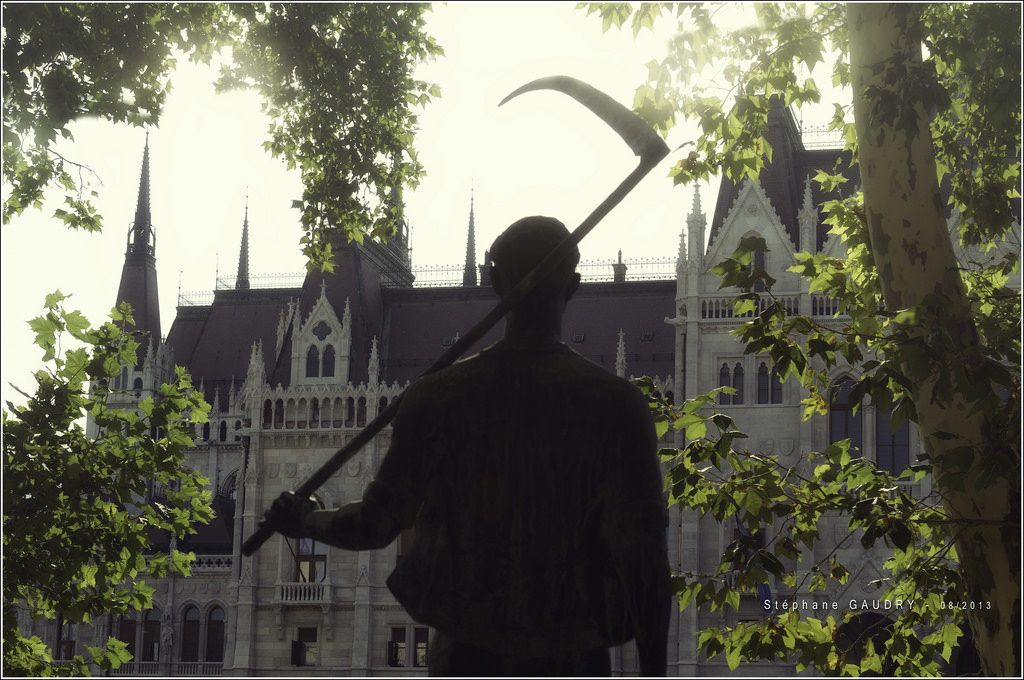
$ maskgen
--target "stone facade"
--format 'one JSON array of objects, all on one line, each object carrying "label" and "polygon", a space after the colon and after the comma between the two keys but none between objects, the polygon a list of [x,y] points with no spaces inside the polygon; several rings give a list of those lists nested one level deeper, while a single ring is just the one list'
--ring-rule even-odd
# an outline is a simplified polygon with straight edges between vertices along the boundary
[{"label": "stone facade", "polygon": [[[279,493],[297,486],[352,437],[494,304],[485,266],[479,283],[467,274],[462,287],[414,288],[404,230],[387,245],[340,246],[333,275],[310,274],[300,288],[251,289],[245,258],[240,258],[238,288],[217,291],[212,305],[180,308],[165,342],[150,347],[140,368],[126,368],[119,382],[140,398],[152,393],[177,361],[186,365],[214,408],[188,457],[188,465],[209,479],[219,517],[176,546],[198,554],[192,578],[172,576],[154,583],[156,609],[135,621],[101,621],[93,630],[44,631],[49,643],[97,644],[108,634],[131,636],[137,659],[120,670],[128,674],[185,675],[425,675],[430,633],[404,613],[384,584],[409,535],[380,551],[352,553],[275,536],[250,558],[241,556],[241,543],[253,532],[263,511]],[[773,292],[796,314],[809,314],[826,325],[839,324],[833,302],[809,291],[805,282],[787,270],[799,249],[835,253],[842,246],[826,234],[809,177],[815,167],[834,164],[838,152],[804,151],[789,111],[773,112],[775,159],[758,182],[723,183],[710,227],[697,194],[691,213],[682,220],[675,280],[631,281],[618,269],[610,283],[585,283],[565,314],[564,340],[587,357],[621,375],[649,375],[678,402],[726,383],[739,391],[721,406],[750,437],[749,445],[792,465],[834,440],[857,433],[864,456],[883,465],[897,465],[921,451],[915,429],[889,433],[888,416],[867,405],[857,416],[839,407],[834,417],[803,420],[798,384],[777,382],[766,357],[746,354],[730,331],[740,323],[709,267],[729,256],[744,235],[764,237],[770,250],[759,264],[778,281]],[[748,592],[739,612],[684,611],[674,613],[669,643],[669,674],[685,676],[728,674],[724,660],[703,660],[696,651],[700,629],[766,617],[762,600]],[[735,528],[674,509],[669,528],[670,561],[676,570],[712,573]],[[854,568],[848,585],[824,593],[784,592],[770,582],[771,599],[825,603],[871,600],[883,555],[854,543],[840,552]],[[389,444],[387,427],[316,493],[322,507],[333,508],[361,497]],[[620,675],[638,674],[635,650],[631,644],[613,651],[613,670]],[[745,665],[733,674],[790,675],[792,665]],[[822,538],[842,538],[842,526],[822,525]],[[832,378],[837,384],[855,372],[839,369]],[[797,567],[807,570],[831,544]],[[927,481],[910,487],[914,495],[928,493]],[[176,543],[163,537],[156,547],[164,551]],[[494,330],[477,347],[498,339]]]}]

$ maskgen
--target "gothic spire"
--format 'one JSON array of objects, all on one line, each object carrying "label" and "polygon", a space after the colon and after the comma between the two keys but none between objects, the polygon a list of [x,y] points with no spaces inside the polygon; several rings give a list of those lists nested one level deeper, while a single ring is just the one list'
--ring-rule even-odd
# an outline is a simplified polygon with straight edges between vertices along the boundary
[{"label": "gothic spire", "polygon": [[248,245],[249,237],[248,231],[249,227],[248,222],[248,196],[246,198],[245,214],[243,224],[243,229],[236,282],[236,289],[249,289]]},{"label": "gothic spire", "polygon": [[471,188],[471,202],[469,216],[468,235],[466,257],[463,280],[463,286],[477,286],[477,271],[475,256],[475,227],[473,190]]},{"label": "gothic spire", "polygon": [[134,323],[133,330],[148,333],[148,338],[141,340],[138,354],[140,366],[144,363],[147,356],[144,347],[150,344],[155,351],[162,340],[155,252],[155,234],[150,213],[150,160],[147,132],[135,218],[128,231],[127,248],[116,300],[117,307],[126,302],[131,306]]},{"label": "gothic spire", "polygon": [[148,138],[147,130],[135,217],[129,238],[129,252],[147,252],[154,244],[150,206],[150,170]]}]

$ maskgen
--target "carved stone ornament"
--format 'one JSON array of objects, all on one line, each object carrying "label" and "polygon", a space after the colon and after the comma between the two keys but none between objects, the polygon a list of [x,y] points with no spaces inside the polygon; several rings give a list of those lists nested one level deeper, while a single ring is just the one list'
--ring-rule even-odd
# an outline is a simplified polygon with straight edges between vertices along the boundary
[{"label": "carved stone ornament", "polygon": [[291,479],[295,477],[297,473],[297,463],[291,462],[284,464],[284,477]]}]

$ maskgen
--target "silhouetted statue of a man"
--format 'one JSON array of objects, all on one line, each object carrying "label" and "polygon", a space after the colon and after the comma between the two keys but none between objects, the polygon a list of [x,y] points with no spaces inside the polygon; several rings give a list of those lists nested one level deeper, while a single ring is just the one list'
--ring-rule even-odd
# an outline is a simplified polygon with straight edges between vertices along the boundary
[{"label": "silhouetted statue of a man", "polygon": [[[429,653],[430,675],[610,675],[609,647],[636,639],[642,675],[664,675],[671,598],[665,533],[667,516],[653,422],[645,399],[636,387],[578,355],[560,340],[562,313],[579,284],[578,250],[508,313],[503,339],[482,352],[412,383],[394,420],[392,444],[361,501],[333,510],[319,510],[287,493],[276,500],[265,521],[288,537],[309,537],[348,550],[383,548],[405,528],[413,528],[416,536],[386,583],[414,620],[436,629]],[[491,246],[492,283],[500,296],[510,289],[569,234],[563,224],[551,218],[528,217],[510,226]]]}]

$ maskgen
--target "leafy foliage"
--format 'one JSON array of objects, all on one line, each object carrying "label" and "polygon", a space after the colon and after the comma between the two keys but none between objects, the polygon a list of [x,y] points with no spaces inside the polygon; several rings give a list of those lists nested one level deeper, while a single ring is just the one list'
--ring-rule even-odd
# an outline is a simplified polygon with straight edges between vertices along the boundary
[{"label": "leafy foliage", "polygon": [[[827,64],[835,87],[850,88],[854,73],[873,72],[880,82],[857,94],[871,101],[875,124],[888,126],[912,140],[929,133],[948,212],[955,216],[970,320],[941,287],[897,310],[886,303],[893,284],[875,264],[877,239],[896,239],[893,233],[868,233],[866,207],[883,213],[887,204],[866,206],[861,193],[822,205],[827,223],[845,246],[844,254],[799,253],[791,269],[838,304],[836,319],[824,324],[790,312],[771,295],[772,276],[751,266],[753,251],[766,251],[764,240],[744,240],[733,256],[714,268],[725,288],[738,289],[735,317],[747,319],[734,331],[748,353],[768,354],[779,376],[798,380],[805,389],[804,418],[828,412],[829,376],[840,367],[859,376],[849,401],[891,412],[894,425],[907,420],[921,425],[926,454],[898,479],[930,478],[937,493],[924,499],[912,499],[889,477],[838,443],[792,468],[737,448],[745,436],[725,414],[711,412],[717,390],[672,409],[646,384],[662,428],[682,429],[688,442],[681,451],[665,451],[672,502],[722,521],[737,521],[751,533],[764,528],[769,538],[762,549],[742,538],[728,547],[717,573],[676,575],[681,605],[736,606],[740,592],[772,578],[793,592],[817,592],[850,573],[818,533],[819,520],[841,516],[852,540],[867,548],[881,541],[891,550],[881,597],[916,601],[893,624],[883,650],[879,637],[862,657],[836,645],[836,629],[849,614],[809,616],[803,611],[774,612],[763,624],[703,630],[699,645],[708,657],[723,653],[733,669],[741,660],[782,659],[826,673],[859,674],[870,670],[912,675],[938,672],[937,659],[948,659],[966,618],[975,632],[1019,629],[1021,305],[1019,292],[1006,287],[1008,276],[1018,272],[1021,133],[1020,9],[1006,5],[914,5],[899,12],[902,36],[925,51],[923,62],[896,54],[865,63],[851,63],[850,9],[840,4],[761,4],[740,10],[728,4],[613,4],[580,5],[603,20],[604,28],[630,26],[634,33],[669,20],[678,27],[665,60],[648,64],[648,82],[638,87],[633,108],[664,132],[680,118],[697,123],[697,138],[672,169],[677,184],[715,177],[756,180],[773,153],[765,140],[770,99],[777,97],[796,108],[821,101],[814,69]],[[856,165],[861,152],[851,97],[835,102],[831,127],[845,139],[844,157]],[[980,651],[989,672],[1020,673],[1019,651],[1003,641]],[[975,517],[966,509],[995,497],[1006,511],[997,517]],[[846,180],[842,166],[813,178],[826,193]],[[980,614],[941,603],[978,601],[993,610]],[[965,437],[954,420],[978,422],[975,438]],[[813,557],[814,567],[801,581],[797,565]],[[1001,586],[1012,597],[981,598]],[[929,114],[927,131],[916,112],[922,108]],[[997,573],[982,555],[1006,569]],[[936,224],[930,233],[944,233],[946,224]]]},{"label": "leafy foliage", "polygon": [[411,78],[414,63],[442,53],[423,29],[426,4],[100,4],[84,3],[38,4],[16,3],[4,6],[3,65],[4,90],[3,173],[11,188],[3,210],[4,224],[30,206],[40,208],[47,191],[62,192],[64,204],[54,215],[71,227],[96,230],[101,226],[87,178],[89,170],[56,152],[54,142],[72,137],[67,125],[81,117],[96,117],[137,126],[155,125],[171,87],[174,67],[181,58],[204,64],[231,49],[217,84],[220,89],[247,87],[259,91],[271,123],[265,149],[301,172],[306,191],[295,201],[305,233],[301,240],[311,262],[329,268],[331,233],[350,239],[388,238],[402,216],[402,204],[391,197],[401,186],[414,185],[423,173],[412,144],[418,121],[412,110],[438,94],[436,87]]},{"label": "leafy foliage", "polygon": [[[163,385],[158,399],[146,398],[134,408],[108,385],[124,365],[135,365],[138,342],[122,332],[122,324],[132,324],[128,308],[113,311],[111,321],[94,328],[79,312],[64,309],[65,296],[58,291],[46,298],[46,313],[30,322],[49,367],[36,373],[37,389],[24,406],[7,405],[3,412],[4,673],[44,675],[87,671],[86,660],[78,656],[72,666],[54,665],[50,649],[37,637],[25,637],[18,626],[21,615],[86,624],[98,616],[151,608],[153,589],[145,584],[145,577],[161,578],[170,570],[190,575],[191,552],[147,555],[151,531],[166,530],[181,538],[194,532],[193,524],[212,519],[206,480],[183,467],[185,448],[192,445],[193,425],[205,422],[209,407],[181,367],[172,383]],[[103,648],[90,648],[91,661],[103,669],[115,668],[130,658],[123,643],[113,639]],[[145,502],[154,483],[165,490],[160,501]],[[89,436],[82,425],[88,416],[98,428],[97,436]]]}]

